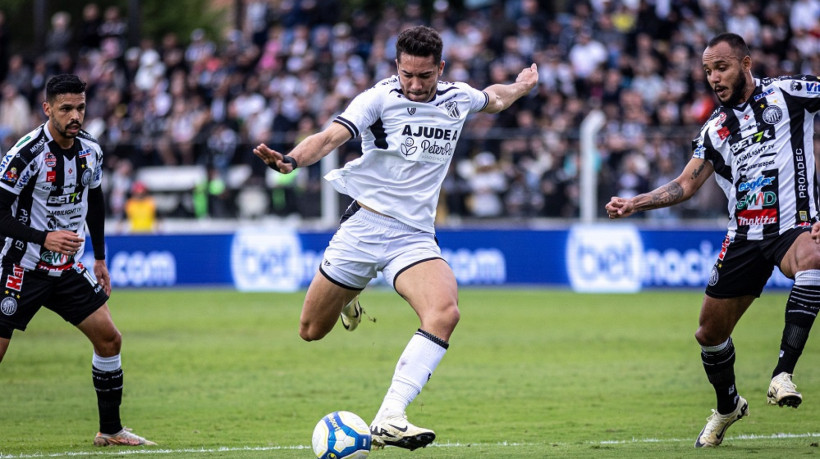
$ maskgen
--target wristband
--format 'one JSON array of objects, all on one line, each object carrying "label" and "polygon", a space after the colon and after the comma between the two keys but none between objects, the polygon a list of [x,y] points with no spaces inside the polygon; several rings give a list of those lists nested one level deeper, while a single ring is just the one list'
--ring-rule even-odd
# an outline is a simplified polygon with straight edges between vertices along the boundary
[{"label": "wristband", "polygon": [[[295,170],[298,166],[296,159],[288,155],[283,155],[283,162],[291,164],[293,169]],[[273,163],[268,164],[269,167],[277,172],[281,172],[281,171],[277,165],[275,160]]]}]

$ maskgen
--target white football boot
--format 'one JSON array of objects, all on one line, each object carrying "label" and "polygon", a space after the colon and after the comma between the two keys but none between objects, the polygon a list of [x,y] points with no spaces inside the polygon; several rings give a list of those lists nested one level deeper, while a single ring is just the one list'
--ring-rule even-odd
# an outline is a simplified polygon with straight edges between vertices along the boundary
[{"label": "white football boot", "polygon": [[726,430],[735,422],[748,415],[748,402],[742,397],[738,396],[738,401],[735,410],[729,414],[723,415],[714,410],[712,415],[707,419],[707,423],[697,438],[694,446],[697,448],[706,447],[715,447],[722,443]]},{"label": "white football boot", "polygon": [[388,446],[394,446],[413,450],[420,448],[425,447],[434,441],[435,437],[434,431],[418,427],[408,422],[406,414],[391,415],[389,414],[381,418],[374,420],[370,427],[373,448],[378,449]]},{"label": "white football boot", "polygon": [[359,302],[359,295],[357,295],[343,308],[340,317],[343,327],[349,331],[354,331],[361,322],[364,311]]},{"label": "white football boot", "polygon": [[802,403],[802,397],[801,393],[797,391],[796,386],[792,381],[792,375],[785,372],[782,372],[772,378],[767,394],[767,402],[772,405],[789,406],[796,408]]}]

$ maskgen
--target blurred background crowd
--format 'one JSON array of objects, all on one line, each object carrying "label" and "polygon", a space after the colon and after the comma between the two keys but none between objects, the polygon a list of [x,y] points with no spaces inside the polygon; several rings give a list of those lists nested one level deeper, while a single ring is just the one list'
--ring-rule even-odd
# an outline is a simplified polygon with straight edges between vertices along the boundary
[{"label": "blurred background crowd", "polygon": [[[199,27],[188,34],[172,33],[131,40],[121,7],[87,3],[79,16],[60,11],[52,13],[41,53],[21,52],[0,12],[0,148],[6,152],[17,139],[44,121],[41,107],[44,85],[50,74],[75,72],[88,82],[86,129],[99,139],[104,149],[110,219],[123,219],[130,196],[162,191],[160,181],[140,181],[140,171],[184,171],[193,167],[206,173],[185,188],[186,198],[158,209],[161,217],[237,218],[277,215],[308,219],[318,216],[322,176],[318,165],[304,168],[289,176],[272,175],[250,152],[261,141],[282,152],[331,121],[355,95],[395,72],[395,38],[407,25],[428,24],[440,31],[444,40],[445,80],[464,81],[478,88],[511,81],[533,61],[539,66],[539,88],[499,115],[476,114],[468,120],[443,189],[439,214],[440,224],[483,219],[527,220],[542,218],[575,219],[579,214],[579,125],[591,110],[601,110],[607,119],[597,142],[598,200],[601,214],[610,195],[628,196],[645,192],[676,177],[691,154],[691,140],[717,105],[701,69],[701,54],[711,36],[727,30],[742,35],[752,48],[756,77],[820,72],[820,0],[590,0],[584,1],[490,0],[379,2],[353,10],[340,0],[238,0],[234,25],[216,34]],[[686,219],[725,218],[725,197],[712,185],[685,204],[637,217],[673,225]],[[355,140],[339,149],[339,164],[360,154]]]}]

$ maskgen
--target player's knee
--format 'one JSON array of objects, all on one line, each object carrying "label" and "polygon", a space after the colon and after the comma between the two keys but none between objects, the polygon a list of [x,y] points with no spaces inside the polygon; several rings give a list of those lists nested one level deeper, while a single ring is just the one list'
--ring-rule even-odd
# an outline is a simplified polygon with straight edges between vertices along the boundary
[{"label": "player's knee", "polygon": [[301,338],[306,341],[312,341],[319,340],[326,336],[329,331],[319,327],[312,323],[306,323],[301,323],[299,333]]},{"label": "player's knee", "polygon": [[120,353],[122,345],[122,335],[118,330],[114,329],[103,337],[104,338],[95,344],[97,354],[103,357],[107,357],[114,356]]},{"label": "player's knee", "polygon": [[724,342],[728,339],[728,336],[723,336],[724,334],[718,331],[709,328],[701,324],[695,333],[695,338],[701,346],[716,346]]}]

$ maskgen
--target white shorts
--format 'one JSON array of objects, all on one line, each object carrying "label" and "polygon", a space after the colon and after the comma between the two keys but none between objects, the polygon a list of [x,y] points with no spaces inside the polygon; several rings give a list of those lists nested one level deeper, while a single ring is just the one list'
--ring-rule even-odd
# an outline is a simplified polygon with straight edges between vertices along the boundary
[{"label": "white shorts", "polygon": [[386,282],[394,287],[395,278],[403,271],[421,262],[442,258],[441,252],[433,234],[414,228],[395,219],[361,208],[341,224],[324,253],[324,258],[319,268],[321,273],[332,282],[342,287],[353,290],[362,290],[381,271]]}]

